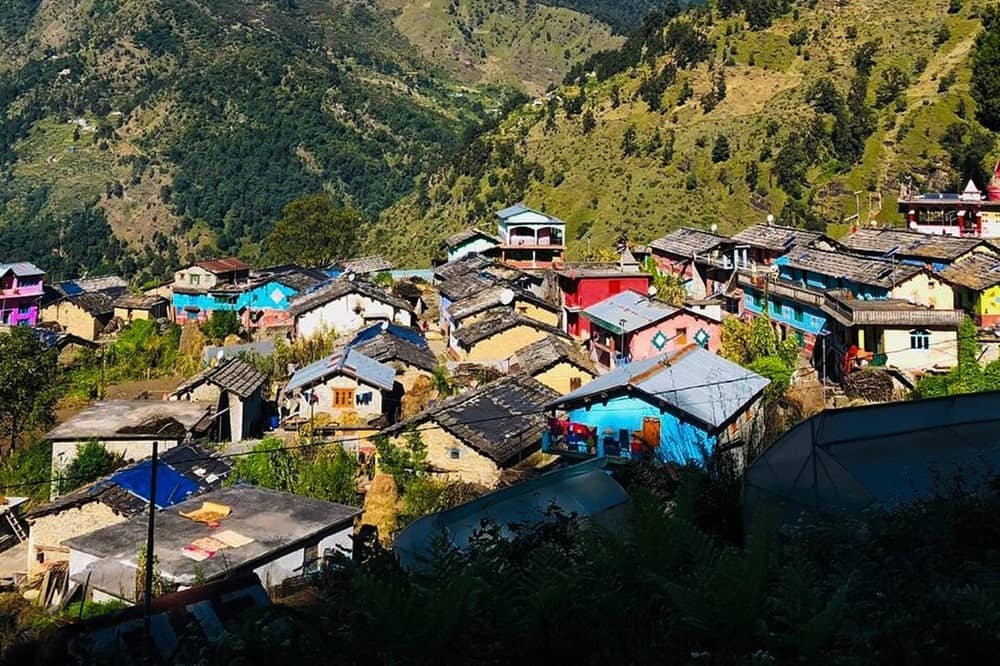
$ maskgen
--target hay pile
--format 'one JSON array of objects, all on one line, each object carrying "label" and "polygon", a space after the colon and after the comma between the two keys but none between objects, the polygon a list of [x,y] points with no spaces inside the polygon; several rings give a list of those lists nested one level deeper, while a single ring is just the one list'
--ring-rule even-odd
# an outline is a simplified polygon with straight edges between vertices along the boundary
[{"label": "hay pile", "polygon": [[377,528],[380,542],[386,547],[392,547],[392,538],[397,528],[399,493],[396,483],[392,476],[378,471],[374,477],[365,498],[361,524],[373,525]]}]

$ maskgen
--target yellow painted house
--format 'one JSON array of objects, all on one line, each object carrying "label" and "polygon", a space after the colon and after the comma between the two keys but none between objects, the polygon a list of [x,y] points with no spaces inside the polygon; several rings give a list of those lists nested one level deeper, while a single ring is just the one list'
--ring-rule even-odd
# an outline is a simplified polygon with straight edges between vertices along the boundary
[{"label": "yellow painted house", "polygon": [[598,374],[594,363],[584,355],[575,343],[559,336],[547,335],[547,336],[518,350],[507,362],[507,369],[512,373],[522,372],[536,379],[561,395],[565,395],[592,381]]},{"label": "yellow painted house", "polygon": [[566,337],[564,333],[553,326],[548,325],[531,318],[507,310],[496,312],[488,318],[452,331],[449,337],[450,354],[455,360],[485,363],[500,363],[507,360],[520,349],[549,335]]},{"label": "yellow painted house", "polygon": [[973,317],[978,325],[987,328],[994,328],[1000,321],[1000,259],[983,253],[978,253],[952,264],[941,271],[941,276],[953,285],[955,296],[955,306],[964,310]]},{"label": "yellow painted house", "polygon": [[548,423],[544,405],[559,397],[557,393],[540,382],[524,374],[506,376],[436,404],[424,411],[384,431],[391,441],[400,446],[406,446],[407,434],[417,431],[427,451],[427,460],[433,474],[443,478],[492,487],[499,482],[504,471],[530,463],[529,458],[541,448],[541,439]]}]

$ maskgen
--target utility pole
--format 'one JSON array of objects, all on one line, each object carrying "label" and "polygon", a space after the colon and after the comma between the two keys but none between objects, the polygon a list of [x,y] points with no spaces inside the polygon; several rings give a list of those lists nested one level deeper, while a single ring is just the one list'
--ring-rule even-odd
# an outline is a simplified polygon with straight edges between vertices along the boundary
[{"label": "utility pole", "polygon": [[154,530],[156,506],[155,498],[158,458],[158,441],[154,440],[152,446],[150,487],[150,494],[148,508],[148,526],[145,555],[144,596],[144,634],[147,646],[152,654],[153,645],[151,627],[152,603],[152,588],[154,564]]}]

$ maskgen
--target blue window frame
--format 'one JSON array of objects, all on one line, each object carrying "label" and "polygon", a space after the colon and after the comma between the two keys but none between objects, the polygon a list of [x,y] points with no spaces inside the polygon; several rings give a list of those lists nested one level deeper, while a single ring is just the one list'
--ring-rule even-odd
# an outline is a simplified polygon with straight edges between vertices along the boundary
[{"label": "blue window frame", "polygon": [[910,331],[910,348],[916,350],[928,350],[930,345],[930,334],[927,330],[921,329],[918,329]]}]

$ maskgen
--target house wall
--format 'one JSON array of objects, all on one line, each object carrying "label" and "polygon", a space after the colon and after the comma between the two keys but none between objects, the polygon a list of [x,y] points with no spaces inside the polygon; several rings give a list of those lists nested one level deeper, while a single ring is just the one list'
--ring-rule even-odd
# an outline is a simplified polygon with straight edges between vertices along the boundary
[{"label": "house wall", "polygon": [[99,330],[103,328],[95,317],[85,310],[69,300],[63,300],[42,308],[40,316],[41,321],[58,323],[65,331],[91,341],[96,340]]},{"label": "house wall", "polygon": [[928,306],[934,309],[955,309],[954,290],[951,285],[942,281],[932,274],[921,272],[892,289],[892,297],[909,300],[918,304]]},{"label": "house wall", "polygon": [[24,325],[35,326],[39,320],[39,308],[38,304],[44,290],[42,276],[36,276],[20,278],[11,271],[5,275],[0,283],[0,323],[11,325]]},{"label": "house wall", "polygon": [[174,284],[179,287],[185,288],[208,289],[215,287],[218,282],[217,277],[212,273],[198,266],[193,266],[176,271],[174,275]]},{"label": "house wall", "polygon": [[[480,484],[489,487],[495,486],[500,479],[501,469],[490,459],[471,448],[440,427],[433,427],[433,422],[422,426],[420,433],[423,442],[427,448],[427,461],[433,469],[442,470],[439,475],[448,479]],[[405,446],[405,437],[395,438],[395,443],[400,446]],[[452,451],[457,451],[457,458],[452,458]]]},{"label": "house wall", "polygon": [[621,396],[607,401],[569,410],[569,420],[597,429],[597,436],[602,438],[606,429],[610,429],[611,436],[617,439],[620,429],[626,429],[631,433],[643,431],[643,418],[654,418],[660,420],[660,443],[654,454],[662,462],[694,463],[703,464],[716,448],[716,437],[708,433],[700,426],[682,420],[670,412],[664,411],[639,397]]},{"label": "house wall", "polygon": [[579,380],[581,387],[594,379],[594,375],[573,364],[562,362],[534,376],[535,379],[562,395],[566,395],[572,391],[571,384],[573,379]]},{"label": "house wall", "polygon": [[[313,387],[318,401],[313,407],[313,414],[328,414],[334,421],[348,413],[357,414],[362,420],[367,421],[369,417],[382,415],[384,406],[384,397],[381,390],[346,375],[337,375],[329,378],[326,382]],[[333,389],[346,389],[355,389],[355,405],[350,409],[333,407]],[[310,411],[310,405],[303,395],[292,399],[292,413],[298,410],[299,415],[308,418]],[[370,394],[370,401],[366,404],[358,404],[358,399],[366,394]]]},{"label": "house wall", "polygon": [[496,247],[496,243],[485,238],[477,237],[448,251],[448,261],[454,261],[470,254],[480,254],[491,250]]},{"label": "house wall", "polygon": [[542,339],[547,335],[544,331],[525,325],[520,325],[480,341],[467,350],[459,351],[460,360],[476,362],[498,362],[511,357],[518,350],[527,345]]},{"label": "house wall", "polygon": [[[72,508],[28,521],[30,525],[27,552],[26,570],[30,576],[43,570],[43,564],[68,561],[70,552],[69,548],[61,545],[64,540],[83,535],[114,524],[124,522],[126,519],[101,502],[94,501],[77,508]],[[38,559],[39,553],[44,557],[42,563]]]},{"label": "house wall", "polygon": [[763,393],[746,406],[743,412],[736,418],[719,430],[717,437],[719,450],[725,450],[724,455],[740,470],[745,469],[762,449],[765,437],[765,419]]},{"label": "house wall", "polygon": [[[413,325],[413,316],[410,312],[359,294],[348,294],[300,315],[296,319],[297,334],[301,337],[311,337],[324,331],[335,331],[339,334],[359,330],[373,320],[384,319],[396,324],[409,327]],[[354,312],[357,308],[361,312]]]},{"label": "house wall", "polygon": [[[297,292],[293,288],[273,280],[252,288],[248,288],[242,291],[223,294],[199,293],[173,293],[173,305],[178,323],[182,323],[188,319],[206,320],[213,311],[244,311],[243,324],[248,327],[260,327],[266,325],[282,325],[266,319],[269,312],[285,312],[290,306],[290,300]],[[254,321],[250,316],[251,312],[255,313],[262,312],[262,317]],[[271,315],[281,321],[288,321],[288,315]],[[189,311],[185,308],[197,308],[197,312]]]},{"label": "house wall", "polygon": [[348,547],[348,553],[353,542],[350,538],[354,527],[350,525],[340,530],[317,539],[309,543],[305,543],[300,547],[253,570],[260,580],[262,585],[267,589],[277,586],[287,579],[303,575],[303,567],[306,563],[306,550],[316,544],[316,557],[322,557],[326,548],[334,548],[338,545]]},{"label": "house wall", "polygon": [[[115,439],[106,441],[98,439],[108,452],[121,454],[125,462],[132,462],[144,459],[151,456],[152,448],[152,441],[148,439],[128,440]],[[52,445],[52,475],[53,479],[64,473],[69,466],[76,457],[78,449],[88,442],[92,438],[81,438],[76,440],[62,441],[55,441]],[[159,440],[158,452],[161,453],[178,445],[179,440],[164,438]],[[55,480],[51,494],[53,498],[58,495]]]},{"label": "house wall", "polygon": [[[721,341],[721,331],[719,323],[702,318],[686,312],[681,311],[655,326],[638,331],[632,335],[629,341],[629,353],[633,361],[649,358],[667,351],[673,351],[695,343],[695,335],[702,329],[709,337],[705,348],[714,353],[718,351]],[[669,340],[663,348],[658,349],[652,341],[660,331]],[[686,329],[686,340],[681,340],[676,338],[680,329]]]},{"label": "house wall", "polygon": [[744,313],[754,316],[759,316],[766,314],[774,322],[788,328],[801,333],[804,347],[807,351],[811,350],[816,337],[822,332],[827,324],[827,318],[820,310],[786,299],[771,297],[765,304],[763,291],[752,287],[745,287],[742,305]]},{"label": "house wall", "polygon": [[911,329],[905,329],[884,329],[882,333],[882,350],[887,353],[887,364],[905,370],[925,370],[933,367],[952,368],[958,364],[958,333],[956,329],[946,330],[929,330],[929,349],[911,349]]},{"label": "house wall", "polygon": [[[72,576],[82,571],[91,564],[101,559],[94,555],[77,550],[70,549],[68,560],[69,562],[69,576]],[[137,552],[138,554],[138,545]]]},{"label": "house wall", "polygon": [[971,305],[971,309],[979,324],[985,327],[992,327],[1000,323],[1000,285],[996,285],[981,292],[969,295],[968,301]]}]

